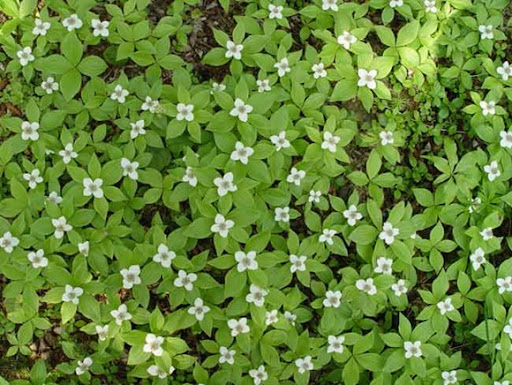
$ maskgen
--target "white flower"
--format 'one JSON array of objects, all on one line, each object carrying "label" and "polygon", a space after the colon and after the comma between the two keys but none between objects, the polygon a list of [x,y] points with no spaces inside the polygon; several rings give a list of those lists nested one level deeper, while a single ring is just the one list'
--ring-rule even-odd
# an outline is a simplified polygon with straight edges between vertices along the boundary
[{"label": "white flower", "polygon": [[156,365],[152,365],[147,368],[147,373],[152,376],[155,377],[159,377],[160,379],[164,379],[175,371],[175,367],[171,366],[168,372],[168,373]]},{"label": "white flower", "polygon": [[291,273],[294,273],[298,271],[305,271],[306,269],[305,261],[307,260],[307,257],[303,255],[299,256],[292,254],[289,256],[289,260],[291,264],[290,269]]},{"label": "white flower", "polygon": [[177,108],[178,114],[177,112],[176,119],[179,121],[185,120],[189,122],[193,121],[194,120],[194,116],[193,112],[194,108],[194,105],[190,104],[178,103]]},{"label": "white flower", "polygon": [[389,222],[385,222],[383,226],[383,230],[382,231],[379,235],[380,240],[384,240],[387,245],[391,245],[394,241],[395,240],[395,236],[399,235],[399,230],[398,228],[394,228],[392,224]]},{"label": "white flower", "polygon": [[287,223],[290,219],[289,214],[290,209],[289,207],[285,207],[281,208],[277,207],[279,208],[275,208],[275,221],[279,221]]},{"label": "white flower", "polygon": [[47,200],[57,205],[61,203],[63,199],[57,192],[53,191],[48,195]]},{"label": "white flower", "polygon": [[323,229],[323,233],[319,236],[319,242],[323,243],[325,242],[330,245],[334,244],[333,243],[333,238],[337,233],[337,231],[332,229]]},{"label": "white flower", "polygon": [[[494,385],[508,385],[511,383],[507,380],[505,381],[500,382],[496,381],[495,380]],[[501,350],[501,346],[500,349],[497,350]]]},{"label": "white flower", "polygon": [[[509,318],[508,324],[504,327],[503,331],[508,334],[511,339],[512,337],[512,317],[510,320]],[[501,346],[500,347],[501,349]]]},{"label": "white flower", "polygon": [[345,336],[339,336],[337,337],[333,335],[329,335],[328,338],[328,344],[327,353],[343,353],[344,349],[344,348],[343,344],[345,340]]},{"label": "white flower", "polygon": [[115,101],[117,101],[122,104],[123,103],[126,101],[126,97],[129,95],[129,91],[125,89],[120,85],[116,85],[116,86],[113,92],[110,96],[111,99]]},{"label": "white flower", "polygon": [[403,6],[403,0],[390,0],[389,5],[392,8]]},{"label": "white flower", "polygon": [[428,13],[437,13],[437,9],[435,0],[424,0],[425,11]]},{"label": "white flower", "polygon": [[59,85],[57,81],[56,83],[53,77],[49,77],[44,81],[42,82],[41,86],[45,91],[47,94],[51,94],[55,91],[58,91],[59,89]]},{"label": "white flower", "polygon": [[164,343],[164,338],[162,337],[157,336],[154,334],[150,333],[146,335],[145,339],[145,343],[143,347],[143,351],[147,353],[150,353],[157,357],[162,356],[163,352],[163,348],[160,346]]},{"label": "white flower", "polygon": [[268,378],[268,375],[263,365],[259,365],[258,369],[251,369],[249,372],[250,377],[253,378],[254,385],[261,385],[264,380],[265,382]]},{"label": "white flower", "polygon": [[495,110],[496,103],[493,101],[485,102],[487,101],[482,100],[479,104],[482,110],[482,114],[485,116],[490,115],[495,115],[496,111]]},{"label": "white flower", "polygon": [[214,221],[214,224],[212,225],[210,230],[214,233],[218,233],[221,237],[225,238],[228,236],[229,230],[230,229],[235,225],[234,221],[230,220],[226,220],[224,216],[220,214],[217,214]]},{"label": "white flower", "polygon": [[40,267],[44,267],[48,266],[48,260],[44,255],[44,250],[40,249],[35,252],[29,252],[27,258],[28,256],[28,260],[32,263],[32,266],[36,269]]},{"label": "white flower", "polygon": [[40,176],[40,172],[38,169],[34,169],[29,173],[24,173],[22,178],[29,182],[28,183],[30,188],[31,189],[35,189],[39,183],[43,182],[43,178]]},{"label": "white flower", "polygon": [[136,181],[137,179],[138,181],[138,174],[137,169],[139,165],[139,163],[135,161],[131,162],[126,158],[122,158],[121,161],[121,166],[123,170],[123,176],[127,176],[131,179]]},{"label": "white flower", "polygon": [[197,280],[197,275],[194,273],[187,274],[187,272],[183,270],[179,270],[178,272],[178,276],[174,281],[174,286],[178,287],[182,287],[186,290],[188,291],[192,291],[194,287],[193,283]]},{"label": "white flower", "polygon": [[322,8],[324,11],[330,9],[334,11],[338,11],[338,9],[337,0],[322,0]]},{"label": "white flower", "polygon": [[273,309],[275,310],[268,311],[266,312],[265,319],[265,325],[268,326],[273,324],[277,322],[278,320],[278,313],[277,309]]},{"label": "white flower", "polygon": [[83,181],[83,188],[84,186],[83,195],[87,197],[88,197],[92,195],[96,198],[103,198],[104,194],[102,189],[101,187],[103,183],[103,179],[97,178],[93,180],[90,178],[85,178]]},{"label": "white flower", "polygon": [[334,291],[328,290],[325,295],[326,297],[323,301],[323,306],[326,307],[332,307],[337,308],[339,307],[341,303],[342,293],[339,291]]},{"label": "white flower", "polygon": [[244,103],[241,99],[237,98],[236,99],[234,103],[234,108],[230,111],[230,115],[234,117],[238,117],[239,120],[243,122],[247,122],[249,113],[252,112],[253,108],[252,106]]},{"label": "white flower", "polygon": [[33,122],[23,121],[21,127],[22,132],[21,135],[23,140],[29,140],[36,141],[39,139],[39,135],[38,131],[40,126],[38,122]]},{"label": "white flower", "polygon": [[479,197],[475,197],[477,198],[471,199],[471,204],[468,208],[468,212],[471,213],[472,213],[477,210],[481,203],[481,199]]},{"label": "white flower", "polygon": [[355,226],[358,220],[362,219],[362,214],[357,211],[357,207],[355,205],[351,205],[348,209],[343,212],[343,216],[347,219],[349,226]]},{"label": "white flower", "polygon": [[46,35],[48,30],[50,29],[51,25],[49,22],[44,22],[40,19],[35,19],[35,25],[31,33],[37,36],[38,35],[44,36]]},{"label": "white flower", "polygon": [[293,167],[290,173],[287,177],[287,182],[292,183],[293,183],[297,186],[300,186],[301,182],[301,180],[305,177],[306,173],[304,170],[298,170],[297,168]]},{"label": "white flower", "polygon": [[228,192],[233,192],[237,191],[237,187],[233,182],[234,176],[233,178],[233,173],[229,172],[222,177],[223,178],[219,177],[215,178],[213,182],[218,187],[217,192],[220,197],[224,196],[228,194]]},{"label": "white flower", "polygon": [[377,72],[375,69],[368,70],[364,69],[358,69],[358,77],[359,75],[358,86],[361,87],[365,87],[365,86],[372,90],[376,88],[377,86],[375,79]]},{"label": "white flower", "polygon": [[79,376],[83,374],[89,370],[93,363],[93,360],[89,357],[85,357],[81,362],[80,359],[77,363],[77,366],[75,370],[76,375],[80,375]]},{"label": "white flower", "polygon": [[323,135],[323,141],[321,145],[322,150],[323,149],[327,149],[334,154],[337,150],[337,145],[340,141],[340,137],[334,135],[330,132],[326,131]]},{"label": "white flower", "polygon": [[504,148],[508,148],[508,149],[512,148],[512,132],[510,131],[508,132],[504,130],[503,129],[500,133],[501,140],[500,141],[500,146]]},{"label": "white flower", "polygon": [[291,71],[288,60],[287,58],[283,58],[278,62],[275,64],[274,65],[274,69],[275,67],[278,71],[278,76],[281,77],[285,76],[285,75]]},{"label": "white flower", "polygon": [[226,45],[226,50],[227,48],[225,55],[226,58],[233,58],[240,61],[241,57],[243,48],[244,48],[242,44],[236,44],[232,41],[228,41]]},{"label": "white flower", "polygon": [[97,37],[98,36],[107,37],[109,36],[109,32],[108,28],[110,23],[109,21],[101,21],[98,19],[94,19],[91,21],[91,25],[93,28],[93,36]]},{"label": "white flower", "polygon": [[393,132],[385,130],[379,133],[379,137],[381,138],[381,145],[385,146],[385,145],[394,143]]},{"label": "white flower", "polygon": [[[151,113],[157,113],[160,108],[160,104],[158,100],[152,100],[152,98],[148,96],[147,96],[141,107],[142,111],[148,111]],[[178,106],[182,105],[181,102]],[[192,109],[193,111],[193,107],[192,105]],[[192,118],[193,120],[193,116],[192,114]],[[177,119],[180,120],[182,119]]]},{"label": "white flower", "polygon": [[320,197],[322,196],[322,192],[320,191],[310,190],[309,195],[308,201],[310,202],[319,203],[320,201]]},{"label": "white flower", "polygon": [[188,314],[194,315],[196,319],[196,320],[201,321],[204,319],[205,314],[209,312],[210,311],[210,307],[206,306],[201,298],[196,298],[194,302],[194,306],[193,306],[188,309]]},{"label": "white flower", "polygon": [[230,365],[234,365],[234,357],[236,353],[236,350],[230,350],[226,347],[222,346],[219,349],[219,353],[220,355],[219,360],[219,364],[226,363]]},{"label": "white flower", "polygon": [[421,341],[417,341],[413,342],[409,341],[405,341],[404,344],[405,354],[405,358],[408,359],[414,356],[415,357],[420,357],[422,356],[421,345]]},{"label": "white flower", "polygon": [[437,306],[440,311],[441,315],[443,315],[454,310],[455,309],[452,303],[452,299],[450,298],[446,298],[446,299],[437,303]]},{"label": "white flower", "polygon": [[54,235],[56,239],[60,239],[64,237],[65,232],[70,232],[73,228],[72,226],[68,224],[66,219],[63,215],[57,219],[52,219],[52,224],[54,227]]},{"label": "white flower", "polygon": [[225,90],[226,88],[227,87],[223,84],[221,84],[214,82],[213,81],[212,87],[212,91],[211,89],[210,94],[213,94],[215,92],[221,92]]},{"label": "white flower", "polygon": [[342,34],[337,37],[337,40],[338,44],[342,45],[344,48],[348,50],[351,46],[353,44],[357,42],[357,38],[349,32],[345,30]]},{"label": "white flower", "polygon": [[266,91],[271,91],[271,88],[269,79],[261,79],[263,80],[258,80],[256,81],[258,88],[258,92],[261,93],[265,92]]},{"label": "white flower", "polygon": [[98,339],[101,341],[105,341],[107,338],[108,337],[109,325],[103,325],[105,326],[97,325],[95,326],[95,330],[98,335]]},{"label": "white flower", "polygon": [[146,130],[144,128],[145,123],[144,120],[139,120],[133,123],[130,123],[131,127],[130,135],[131,139],[135,139],[136,137],[140,135],[144,135],[146,132]]},{"label": "white flower", "polygon": [[240,334],[250,333],[250,328],[247,324],[247,318],[243,317],[238,320],[234,319],[232,319],[228,320],[228,326],[231,330],[231,336],[235,337]]},{"label": "white flower", "polygon": [[320,64],[314,64],[312,67],[313,75],[315,79],[324,78],[327,76],[327,71],[326,73],[325,67],[323,63],[318,63]]},{"label": "white flower", "polygon": [[67,143],[64,149],[65,150],[61,150],[60,149],[59,154],[63,159],[64,164],[69,164],[71,161],[71,159],[75,159],[78,155],[74,150],[73,152],[73,144],[71,143]]},{"label": "white flower", "polygon": [[377,267],[374,268],[374,272],[379,273],[390,275],[392,274],[392,263],[393,263],[392,259],[387,258],[383,257],[379,257],[376,262],[377,262]]},{"label": "white flower", "polygon": [[153,261],[157,263],[160,263],[163,267],[168,268],[171,266],[172,262],[173,259],[176,258],[176,253],[172,251],[170,251],[166,244],[160,244],[158,247],[157,253],[153,257]]},{"label": "white flower", "polygon": [[446,385],[455,384],[458,382],[456,369],[451,371],[443,371],[441,374],[441,376],[443,380],[443,385]]},{"label": "white flower", "polygon": [[249,147],[245,147],[243,143],[239,141],[237,141],[235,145],[235,149],[231,154],[230,159],[235,161],[239,161],[243,164],[247,164],[250,156],[253,155],[254,151],[253,148]]},{"label": "white flower", "polygon": [[73,287],[70,285],[65,285],[65,290],[62,296],[61,300],[64,302],[71,302],[76,305],[79,303],[79,298],[83,293],[83,289],[79,287]]},{"label": "white flower", "polygon": [[307,357],[297,359],[295,362],[296,365],[300,374],[313,370],[313,365],[311,361],[313,357],[309,356],[305,356]]},{"label": "white flower", "polygon": [[5,252],[10,254],[17,245],[19,245],[19,239],[13,236],[12,236],[11,232],[5,232],[1,238],[0,236],[0,246]]},{"label": "white flower", "polygon": [[497,73],[501,76],[504,81],[507,81],[510,76],[512,76],[512,65],[511,67],[508,61],[505,61],[501,66],[497,68]]},{"label": "white flower", "polygon": [[32,51],[31,47],[26,47],[16,53],[19,59],[21,66],[25,66],[30,62],[34,61],[35,57],[32,55]]},{"label": "white flower", "polygon": [[488,241],[492,239],[494,237],[493,232],[491,227],[488,227],[484,229],[480,232],[481,237],[482,236],[483,241]]},{"label": "white flower", "polygon": [[377,289],[372,278],[367,278],[366,280],[362,279],[357,280],[355,285],[357,289],[366,293],[369,295],[374,295],[377,293]]},{"label": "white flower", "polygon": [[493,161],[488,165],[484,166],[484,170],[488,175],[488,177],[489,181],[493,181],[501,175],[501,173],[499,169],[497,161]]},{"label": "white flower", "polygon": [[195,187],[197,184],[197,178],[194,173],[191,167],[187,167],[185,173],[185,174],[182,179],[183,182],[187,182],[193,187]]},{"label": "white flower", "polygon": [[493,26],[491,25],[480,25],[478,28],[478,29],[481,34],[481,38],[482,40],[489,39],[493,39],[494,35],[493,34]]},{"label": "white flower", "polygon": [[117,309],[110,312],[111,316],[115,319],[116,324],[120,326],[122,325],[123,321],[128,321],[132,319],[132,315],[127,311],[127,307],[125,304],[121,304]]},{"label": "white flower", "polygon": [[486,262],[485,255],[485,254],[482,248],[477,248],[470,256],[470,260],[472,263],[473,268],[475,271],[479,269],[481,265],[485,263]]},{"label": "white flower", "polygon": [[141,280],[140,276],[141,270],[139,265],[132,265],[127,269],[121,269],[120,274],[122,275],[123,279],[123,288],[126,289],[130,289],[135,285],[141,284]]},{"label": "white flower", "polygon": [[87,257],[89,253],[90,248],[89,241],[84,241],[86,242],[78,243],[78,251],[82,254]]},{"label": "white flower", "polygon": [[512,290],[512,276],[508,276],[504,278],[498,278],[496,281],[497,287],[498,285],[498,290],[499,294],[503,294],[505,292],[511,292]]},{"label": "white flower", "polygon": [[238,263],[237,268],[238,272],[242,272],[248,270],[257,270],[258,268],[258,263],[256,260],[256,252],[254,251],[250,251],[246,253],[242,251],[237,251],[234,255],[235,259]]},{"label": "white flower", "polygon": [[285,311],[284,314],[285,319],[293,325],[295,325],[295,320],[296,322],[297,317],[296,315],[288,311]]},{"label": "white flower", "polygon": [[276,149],[276,151],[280,151],[283,148],[288,148],[290,147],[290,143],[286,138],[286,133],[285,131],[281,131],[278,135],[274,135],[270,137],[271,142],[275,145]]},{"label": "white flower", "polygon": [[72,15],[66,18],[62,21],[63,26],[70,32],[75,29],[77,29],[81,28],[83,24],[82,20],[78,18],[77,14],[72,14]]},{"label": "white flower", "polygon": [[283,17],[282,13],[283,9],[283,6],[277,5],[279,6],[272,5],[274,4],[270,4],[268,5],[269,15],[269,19],[282,19]]},{"label": "white flower", "polygon": [[246,300],[248,303],[252,303],[256,306],[258,307],[262,307],[264,305],[265,297],[268,293],[269,292],[265,290],[256,285],[252,284],[250,286],[250,293],[246,295]]},{"label": "white flower", "polygon": [[391,287],[397,297],[399,297],[403,294],[406,294],[407,292],[407,288],[404,280],[402,279],[400,279],[396,282],[398,283],[393,284]]}]

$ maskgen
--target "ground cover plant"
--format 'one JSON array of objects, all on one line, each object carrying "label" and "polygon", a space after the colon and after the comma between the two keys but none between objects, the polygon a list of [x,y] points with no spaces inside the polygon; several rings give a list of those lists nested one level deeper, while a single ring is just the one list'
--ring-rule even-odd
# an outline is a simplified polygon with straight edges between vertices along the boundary
[{"label": "ground cover plant", "polygon": [[512,5],[507,0],[243,0],[0,0],[0,384],[218,384],[509,385],[512,381],[512,258],[511,126],[512,74],[510,45]]}]

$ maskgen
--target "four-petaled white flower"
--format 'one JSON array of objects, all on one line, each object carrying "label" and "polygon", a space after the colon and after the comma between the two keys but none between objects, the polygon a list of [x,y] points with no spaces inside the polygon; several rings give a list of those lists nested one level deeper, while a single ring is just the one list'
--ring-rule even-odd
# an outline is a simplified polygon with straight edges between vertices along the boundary
[{"label": "four-petaled white flower", "polygon": [[328,290],[325,295],[325,299],[323,301],[323,306],[325,307],[329,307],[338,308],[341,304],[342,293],[340,291],[336,291]]},{"label": "four-petaled white flower", "polygon": [[436,1],[434,0],[424,0],[425,11],[428,13],[437,13],[438,10],[436,6]]},{"label": "four-petaled white flower", "polygon": [[323,133],[323,141],[321,145],[322,150],[323,149],[327,149],[334,154],[337,150],[337,145],[340,141],[340,137],[338,136],[333,135],[331,132],[327,131]]},{"label": "four-petaled white flower", "polygon": [[197,279],[197,274],[193,273],[188,274],[187,272],[183,270],[179,270],[178,272],[178,276],[174,281],[174,286],[178,287],[182,287],[187,291],[192,291],[194,287],[194,283]]},{"label": "four-petaled white flower", "polygon": [[87,197],[91,196],[91,195],[95,197],[96,198],[103,198],[104,195],[102,187],[103,183],[103,179],[97,178],[93,180],[90,178],[85,178],[83,181],[83,195]]},{"label": "four-petaled white flower", "polygon": [[292,254],[289,256],[289,260],[291,264],[290,269],[291,273],[294,273],[298,271],[304,271],[306,270],[306,266],[305,262],[307,259],[307,257],[303,255],[299,256]]},{"label": "four-petaled white flower", "polygon": [[213,94],[215,92],[221,92],[225,90],[226,88],[227,87],[223,84],[221,84],[214,82],[212,84],[212,88],[210,92],[210,94]]},{"label": "four-petaled white flower", "polygon": [[227,219],[221,214],[217,214],[214,220],[214,224],[212,225],[210,230],[214,233],[218,233],[221,237],[225,238],[228,236],[229,230],[230,229],[235,225],[234,221]]},{"label": "four-petaled white flower", "polygon": [[117,309],[111,311],[110,314],[115,320],[116,324],[120,326],[124,321],[128,321],[132,319],[132,315],[127,311],[127,307],[125,304],[121,304]]},{"label": "four-petaled white flower", "polygon": [[173,259],[176,258],[176,253],[173,251],[169,250],[168,246],[164,244],[160,244],[158,247],[157,252],[158,253],[153,256],[153,261],[157,263],[160,263],[163,267],[168,268],[171,266],[172,262]]},{"label": "four-petaled white flower", "polygon": [[374,69],[369,70],[363,69],[358,69],[358,77],[359,75],[358,86],[361,87],[365,87],[365,86],[372,90],[376,88],[377,84],[375,78],[377,75],[377,71]]},{"label": "four-petaled white flower", "polygon": [[413,342],[409,341],[405,341],[404,344],[405,353],[405,357],[406,359],[410,359],[412,357],[421,357],[422,355],[421,345],[421,341],[417,341]]},{"label": "four-petaled white flower", "polygon": [[482,40],[489,39],[493,39],[494,36],[493,31],[493,26],[491,25],[480,25],[478,28],[478,29],[481,34],[481,38]]},{"label": "four-petaled white flower", "polygon": [[21,130],[22,130],[21,136],[23,140],[29,140],[36,141],[39,139],[39,135],[38,131],[40,126],[38,122],[33,122],[23,121],[21,126]]},{"label": "four-petaled white flower", "polygon": [[40,249],[34,252],[29,252],[27,256],[28,260],[30,261],[32,265],[35,269],[48,266],[48,260],[44,255],[44,250]]},{"label": "four-petaled white flower", "polygon": [[138,181],[138,174],[137,169],[139,165],[139,163],[135,161],[132,162],[126,158],[122,158],[121,161],[121,166],[123,170],[123,176],[127,176],[131,179],[136,181],[137,179]]},{"label": "four-petaled white flower", "polygon": [[256,260],[256,251],[250,251],[246,253],[242,251],[237,251],[234,255],[235,260],[238,262],[237,268],[238,272],[242,272],[248,270],[257,270],[258,268],[258,263]]},{"label": "four-petaled white flower", "polygon": [[230,365],[234,365],[234,357],[236,353],[236,350],[230,350],[226,347],[222,346],[219,349],[219,353],[220,355],[219,360],[219,364],[226,363]]},{"label": "four-petaled white flower", "polygon": [[85,357],[81,362],[80,359],[77,363],[77,367],[75,369],[75,374],[79,376],[85,373],[89,370],[93,363],[93,360],[89,357]]},{"label": "four-petaled white flower", "polygon": [[485,263],[486,261],[484,250],[481,248],[477,248],[470,256],[470,260],[472,263],[473,268],[475,271],[479,269],[481,265]]},{"label": "four-petaled white flower", "polygon": [[285,222],[285,223],[289,222],[290,218],[289,213],[290,209],[291,208],[287,207],[278,208],[275,208],[275,218],[274,216],[275,221]]},{"label": "four-petaled white flower", "polygon": [[283,58],[278,62],[275,64],[274,65],[274,69],[275,67],[278,71],[278,76],[281,77],[285,76],[285,75],[291,71],[288,60],[287,58]]},{"label": "four-petaled white flower", "polygon": [[343,211],[343,215],[347,220],[349,226],[355,226],[358,220],[360,220],[363,218],[362,214],[358,211],[356,206],[354,205],[350,205],[348,209]]},{"label": "four-petaled white flower", "polygon": [[320,191],[310,190],[308,200],[310,202],[319,203],[322,195],[322,192]]},{"label": "four-petaled white flower", "polygon": [[108,37],[109,35],[109,31],[108,26],[109,28],[110,22],[108,21],[102,21],[98,19],[94,19],[91,21],[91,25],[93,29],[93,36],[98,37],[96,36]]},{"label": "four-petaled white flower", "polygon": [[292,183],[293,183],[297,186],[300,186],[302,179],[306,176],[306,172],[303,170],[298,170],[297,168],[293,167],[292,168],[290,173],[287,177],[287,182]]},{"label": "four-petaled white flower", "polygon": [[83,293],[83,289],[79,287],[73,287],[69,284],[65,285],[65,290],[62,296],[61,300],[64,302],[70,302],[76,305],[79,303],[79,299],[82,295]]},{"label": "four-petaled white flower", "polygon": [[157,357],[162,356],[163,352],[163,348],[160,346],[164,343],[164,338],[151,333],[150,333],[146,335],[145,339],[145,343],[143,347],[143,351],[147,353],[150,353]]},{"label": "four-petaled white flower", "polygon": [[253,379],[254,385],[260,385],[265,381],[268,379],[268,375],[263,365],[259,365],[258,369],[251,369],[249,372],[249,376]]},{"label": "four-petaled white flower", "polygon": [[277,309],[272,309],[274,310],[268,311],[266,312],[265,319],[265,325],[268,326],[278,322],[278,313]]},{"label": "four-petaled white flower", "polygon": [[441,374],[441,376],[443,380],[443,385],[446,385],[457,384],[458,380],[457,378],[457,374],[456,370],[451,370],[453,371],[443,371]]},{"label": "four-petaled white flower", "polygon": [[[145,100],[141,106],[142,111],[149,111],[150,113],[154,113],[158,112],[160,108],[160,104],[158,100],[154,100],[150,97],[148,95],[145,99]],[[193,111],[193,105],[192,107],[191,111],[192,109]],[[181,103],[177,105],[181,105]],[[193,116],[192,114],[192,118],[193,120]],[[180,120],[182,119],[177,119]]]},{"label": "four-petaled white flower", "polygon": [[390,0],[389,5],[391,8],[395,8],[398,7],[403,6],[403,0]]},{"label": "four-petaled white flower", "polygon": [[488,228],[484,228],[480,233],[481,236],[484,241],[488,241],[492,239],[494,237],[493,232],[491,227],[486,227]]},{"label": "four-petaled white flower", "polygon": [[147,368],[147,373],[152,376],[155,377],[162,379],[166,378],[168,375],[172,374],[175,370],[176,369],[172,366],[170,367],[168,372],[167,372],[156,365],[152,365]]},{"label": "four-petaled white flower", "polygon": [[491,101],[487,102],[483,100],[479,102],[479,104],[482,110],[482,114],[485,116],[490,115],[495,115],[496,112],[495,109],[496,104],[495,101]]},{"label": "four-petaled white flower", "polygon": [[269,79],[262,79],[256,81],[258,88],[258,92],[261,93],[265,92],[266,91],[271,91],[271,88]]},{"label": "four-petaled white flower", "polygon": [[35,25],[31,33],[37,36],[39,35],[44,36],[46,35],[51,26],[50,22],[45,22],[40,19],[35,19]]},{"label": "four-petaled white flower", "polygon": [[508,276],[504,278],[498,278],[496,281],[497,287],[498,285],[498,290],[499,294],[502,294],[506,292],[511,292],[512,290],[512,276]]},{"label": "four-petaled white flower", "polygon": [[243,142],[237,141],[235,145],[235,150],[231,153],[230,158],[230,159],[235,161],[239,161],[243,164],[248,164],[249,157],[253,155],[254,151],[253,148],[244,146]]},{"label": "four-petaled white flower", "polygon": [[484,172],[488,174],[488,178],[491,182],[493,181],[501,175],[501,173],[499,169],[497,161],[493,161],[488,165],[484,166]]},{"label": "four-petaled white flower", "polygon": [[40,176],[40,172],[39,169],[35,169],[28,173],[24,173],[22,178],[29,182],[28,183],[31,190],[36,188],[38,184],[43,182],[43,178]]},{"label": "four-petaled white flower", "polygon": [[74,160],[78,155],[73,149],[73,145],[72,143],[68,143],[64,148],[64,150],[60,150],[58,154],[62,157],[64,164],[69,164],[73,158]]},{"label": "four-petaled white flower", "polygon": [[233,182],[234,177],[232,172],[227,172],[223,177],[219,177],[215,178],[213,182],[217,187],[217,192],[220,197],[224,196],[228,194],[228,192],[233,192],[237,191],[237,187]]},{"label": "four-petaled white flower", "polygon": [[386,145],[391,144],[395,143],[394,142],[393,132],[391,131],[384,130],[379,133],[379,136],[381,140],[381,145],[385,146]]},{"label": "four-petaled white flower", "polygon": [[48,195],[47,200],[57,205],[61,203],[63,199],[56,191],[53,191]]},{"label": "four-petaled white flower", "polygon": [[71,225],[67,223],[67,219],[63,216],[62,216],[57,219],[52,219],[52,224],[54,227],[54,235],[56,239],[60,239],[63,238],[64,234],[67,232],[71,231],[73,228]]},{"label": "four-petaled white flower", "polygon": [[323,243],[325,242],[330,245],[332,245],[334,241],[333,238],[337,233],[337,231],[332,229],[323,229],[323,233],[319,236],[319,242]]},{"label": "four-petaled white flower", "polygon": [[295,325],[295,322],[297,318],[297,315],[294,314],[289,311],[285,311],[283,315],[284,315],[284,317],[291,325]]},{"label": "four-petaled white flower", "polygon": [[441,314],[442,315],[443,315],[454,310],[455,308],[452,303],[452,299],[448,297],[444,300],[437,303],[437,306]]},{"label": "four-petaled white flower", "polygon": [[343,353],[344,349],[344,348],[343,344],[345,340],[345,336],[339,336],[329,335],[328,338],[328,344],[327,353],[339,353],[339,354]]},{"label": "four-petaled white flower", "polygon": [[120,274],[122,275],[123,279],[123,288],[126,289],[131,289],[134,285],[138,285],[142,282],[140,276],[141,270],[139,265],[132,265],[127,269],[121,269]]},{"label": "four-petaled white flower", "polygon": [[62,23],[65,28],[70,32],[75,29],[78,29],[82,27],[83,23],[81,19],[76,15],[78,14],[73,14],[63,20]]},{"label": "four-petaled white flower", "polygon": [[194,315],[196,319],[196,320],[201,321],[204,319],[205,314],[209,312],[211,308],[204,304],[203,300],[200,298],[196,298],[194,302],[194,305],[189,308],[188,310],[188,314]]},{"label": "four-petaled white flower", "polygon": [[0,236],[0,246],[5,252],[10,254],[17,245],[19,245],[19,239],[11,234],[11,232],[5,232],[1,238]]},{"label": "four-petaled white flower", "polygon": [[197,184],[197,177],[196,177],[194,172],[191,167],[187,167],[185,173],[185,174],[182,179],[183,182],[187,182],[193,187],[195,187]]},{"label": "four-petaled white flower", "polygon": [[17,56],[21,65],[21,66],[25,66],[29,63],[35,60],[35,58],[32,54],[32,50],[31,47],[26,47],[21,50],[17,52]]},{"label": "four-petaled white flower", "polygon": [[322,0],[322,8],[324,11],[330,9],[334,11],[338,11],[338,9],[337,0]]},{"label": "four-petaled white flower", "polygon": [[241,99],[237,98],[236,98],[233,109],[230,111],[230,115],[234,117],[237,117],[240,121],[245,122],[247,122],[249,113],[252,112],[253,108],[252,106],[244,103]]},{"label": "four-petaled white flower", "polygon": [[86,242],[78,243],[78,251],[83,255],[87,257],[89,253],[90,247],[89,241],[84,241]]},{"label": "four-petaled white flower", "polygon": [[392,273],[392,263],[393,263],[392,259],[383,257],[379,257],[376,262],[377,264],[378,265],[374,268],[374,272],[389,275],[393,274]]},{"label": "four-petaled white flower", "polygon": [[43,89],[47,94],[52,94],[54,91],[58,91],[59,89],[59,84],[55,80],[53,77],[49,77],[41,83],[41,86]]},{"label": "four-petaled white flower", "polygon": [[512,131],[508,131],[502,130],[500,133],[501,140],[500,141],[500,145],[501,147],[509,149],[512,148]]},{"label": "four-petaled white flower", "polygon": [[357,289],[366,293],[369,295],[374,295],[377,293],[377,289],[374,283],[374,282],[373,278],[367,278],[366,280],[362,279],[357,280],[355,285]]},{"label": "four-petaled white flower", "polygon": [[392,224],[389,222],[385,222],[383,225],[383,229],[381,233],[379,234],[379,238],[384,241],[387,245],[391,245],[394,241],[395,240],[395,236],[399,235],[399,230],[398,228],[394,228]]},{"label": "four-petaled white flower", "polygon": [[313,76],[315,79],[324,78],[327,76],[327,72],[323,63],[317,63],[319,64],[315,64],[312,66]]},{"label": "four-petaled white flower", "polygon": [[178,114],[177,112],[176,119],[179,121],[185,120],[189,122],[193,121],[194,120],[194,116],[193,112],[194,108],[194,105],[190,104],[178,103],[177,108]]},{"label": "four-petaled white flower", "polygon": [[297,359],[295,362],[296,365],[300,374],[311,371],[314,367],[312,363],[312,357],[308,355],[307,357]]},{"label": "four-petaled white flower", "polygon": [[346,50],[350,49],[351,45],[357,42],[357,38],[348,31],[344,31],[342,34],[337,37],[337,40],[338,44],[342,45]]},{"label": "four-petaled white flower", "polygon": [[271,142],[275,145],[276,149],[276,151],[280,151],[283,148],[288,148],[290,147],[290,143],[286,138],[286,133],[283,129],[283,131],[280,131],[278,135],[272,135],[270,138]]},{"label": "four-petaled white flower", "polygon": [[265,297],[268,293],[269,292],[265,290],[256,285],[252,284],[250,286],[250,291],[246,296],[246,301],[249,303],[253,303],[254,305],[258,307],[262,307],[264,305]]},{"label": "four-petaled white flower", "polygon": [[499,66],[496,71],[501,76],[504,81],[507,81],[510,76],[512,76],[512,67],[507,60],[506,62],[503,62],[502,66]]},{"label": "four-petaled white flower", "polygon": [[233,319],[228,320],[228,326],[231,330],[231,336],[235,337],[240,334],[250,333],[250,328],[247,323],[248,322],[247,318],[243,317],[237,320]]},{"label": "four-petaled white flower", "polygon": [[509,320],[507,326],[506,324],[503,330],[506,334],[508,334],[511,339],[512,337],[512,318],[510,319]]},{"label": "four-petaled white flower", "polygon": [[226,44],[226,50],[227,48],[225,55],[226,58],[232,58],[238,60],[240,60],[242,55],[243,45],[241,44],[236,44],[232,41],[228,41]]},{"label": "four-petaled white flower", "polygon": [[144,120],[137,120],[139,121],[129,123],[131,127],[130,135],[130,139],[134,139],[140,135],[143,135],[147,132],[144,128],[145,124]]},{"label": "four-petaled white flower", "polygon": [[408,289],[405,283],[405,280],[401,279],[399,279],[396,283],[391,286],[391,288],[394,292],[395,296],[399,297],[403,294],[406,294]]},{"label": "four-petaled white flower", "polygon": [[270,4],[268,5],[269,15],[269,19],[282,19],[283,17],[282,13],[283,9],[283,6],[280,5],[276,6],[272,4]]},{"label": "four-petaled white flower", "polygon": [[120,85],[116,85],[116,86],[110,97],[112,100],[117,101],[122,104],[126,101],[126,97],[129,95],[129,91],[125,89]]},{"label": "four-petaled white flower", "polygon": [[99,341],[105,341],[107,338],[108,337],[109,325],[103,325],[105,326],[97,325],[96,324],[95,329],[96,333],[98,336]]}]

